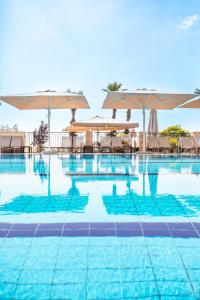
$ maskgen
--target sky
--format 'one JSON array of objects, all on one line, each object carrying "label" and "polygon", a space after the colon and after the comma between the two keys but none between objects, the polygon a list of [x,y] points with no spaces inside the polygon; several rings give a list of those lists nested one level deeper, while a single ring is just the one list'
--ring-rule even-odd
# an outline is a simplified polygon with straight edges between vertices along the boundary
[{"label": "sky", "polygon": [[[83,90],[92,110],[78,110],[77,115],[77,120],[83,120],[91,116],[99,115],[109,117],[113,113],[109,110],[100,110],[105,96],[102,90],[109,83],[115,81],[122,83],[124,88],[132,90],[138,88],[146,88],[167,91],[193,92],[196,88],[200,88],[200,0],[194,0],[61,0],[0,0],[0,95],[28,92],[50,89],[55,90],[65,90],[69,88],[76,91]],[[2,102],[0,109],[0,126],[18,124],[19,129],[30,131],[37,127],[41,120],[47,121],[47,114],[46,110],[36,111],[21,111]],[[169,125],[180,124],[186,129],[195,131],[200,130],[200,110],[180,109],[171,111],[159,111],[158,114],[160,131]],[[54,110],[52,114],[52,130],[60,131],[68,125],[71,115],[69,110]],[[142,125],[142,112],[134,110],[132,114],[132,120]],[[116,114],[119,119],[125,120],[126,116],[125,111],[121,111]]]}]

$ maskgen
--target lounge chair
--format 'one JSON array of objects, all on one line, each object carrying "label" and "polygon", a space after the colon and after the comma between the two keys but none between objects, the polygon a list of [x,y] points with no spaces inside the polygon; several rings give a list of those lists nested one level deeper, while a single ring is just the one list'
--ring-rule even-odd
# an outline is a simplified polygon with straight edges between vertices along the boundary
[{"label": "lounge chair", "polygon": [[10,136],[1,136],[0,139],[0,152],[5,153],[11,153],[11,143],[12,137]]},{"label": "lounge chair", "polygon": [[94,142],[92,146],[93,148],[93,152],[98,153],[100,152],[100,142]]},{"label": "lounge chair", "polygon": [[148,149],[153,150],[151,151],[155,151],[158,150],[159,152],[159,141],[158,137],[154,136],[150,136],[148,140]]},{"label": "lounge chair", "polygon": [[62,144],[61,148],[64,150],[69,150],[67,151],[71,150],[72,142],[72,137],[70,136],[62,136]]},{"label": "lounge chair", "polygon": [[109,136],[105,136],[107,137],[101,137],[100,142],[100,151],[103,152],[110,152],[111,150],[111,137]]},{"label": "lounge chair", "polygon": [[165,152],[166,150],[170,150],[171,148],[170,144],[169,143],[170,137],[159,137],[159,141],[158,139],[159,145],[159,150],[163,150],[165,154]]},{"label": "lounge chair", "polygon": [[82,137],[78,136],[74,139],[74,143],[73,148],[74,152],[83,152],[84,142],[84,140],[82,136],[80,136]]},{"label": "lounge chair", "polygon": [[112,138],[112,152],[123,152],[123,146],[121,137],[118,137],[116,136]]},{"label": "lounge chair", "polygon": [[200,150],[200,137],[194,137],[196,136],[193,137],[194,145],[196,150],[196,154],[199,154]]},{"label": "lounge chair", "polygon": [[187,137],[181,137],[179,138],[180,146],[181,150],[184,152],[191,151],[189,152],[195,151],[195,143],[193,137],[189,137],[191,136]]},{"label": "lounge chair", "polygon": [[13,136],[11,140],[11,146],[10,144],[11,150],[14,153],[24,153],[24,141],[22,136]]},{"label": "lounge chair", "polygon": [[133,152],[132,151],[132,138],[130,134],[127,134],[129,135],[124,136],[123,140],[123,144],[124,152],[127,153]]}]

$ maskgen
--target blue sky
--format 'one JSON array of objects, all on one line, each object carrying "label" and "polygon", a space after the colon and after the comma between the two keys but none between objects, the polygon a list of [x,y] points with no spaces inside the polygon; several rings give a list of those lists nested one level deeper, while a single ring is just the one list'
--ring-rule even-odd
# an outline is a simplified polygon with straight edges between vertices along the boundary
[{"label": "blue sky", "polygon": [[[43,89],[54,89],[63,90],[67,88],[74,90],[83,90],[91,106],[91,111],[78,111],[76,118],[80,119],[99,114],[111,117],[111,111],[100,111],[105,96],[102,90],[109,82],[117,81],[123,83],[124,88],[132,89],[145,87],[173,91],[193,92],[195,88],[200,87],[200,0],[76,0],[0,0],[0,68],[1,72],[0,81],[0,94],[9,94],[19,92],[35,91]],[[17,123],[20,129],[31,130],[38,126],[41,119],[46,120],[47,111],[20,111],[4,103],[0,108],[0,125]],[[159,111],[159,125],[160,129],[173,124],[180,124],[190,130],[200,130],[200,110],[185,110],[181,109],[167,112]],[[52,112],[52,130],[60,130],[66,126],[70,119],[70,111],[57,111]],[[133,111],[132,120],[141,123],[141,111]],[[125,111],[120,111],[117,116],[125,119]]]}]

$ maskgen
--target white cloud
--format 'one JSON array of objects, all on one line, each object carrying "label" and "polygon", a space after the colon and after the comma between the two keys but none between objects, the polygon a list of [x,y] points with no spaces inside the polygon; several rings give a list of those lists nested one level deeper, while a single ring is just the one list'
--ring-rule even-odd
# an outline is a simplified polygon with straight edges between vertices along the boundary
[{"label": "white cloud", "polygon": [[196,23],[197,23],[199,19],[199,15],[195,14],[193,15],[192,15],[185,17],[183,21],[178,25],[178,28],[182,30],[186,30],[194,26],[195,24]]}]

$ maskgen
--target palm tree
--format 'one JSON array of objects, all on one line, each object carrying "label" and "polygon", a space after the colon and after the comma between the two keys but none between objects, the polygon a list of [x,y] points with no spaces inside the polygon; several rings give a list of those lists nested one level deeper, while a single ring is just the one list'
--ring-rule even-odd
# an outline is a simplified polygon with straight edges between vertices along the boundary
[{"label": "palm tree", "polygon": [[195,89],[194,93],[198,95],[200,95],[200,89],[196,88],[198,89]]},{"label": "palm tree", "polygon": [[120,90],[124,91],[127,89],[121,89],[122,85],[121,83],[113,82],[114,83],[109,83],[105,89],[102,90],[105,92],[116,91],[120,91]]},{"label": "palm tree", "polygon": [[[122,84],[121,83],[117,83],[116,81],[112,83],[109,83],[105,89],[101,89],[105,92],[108,93],[108,92],[117,91],[124,91],[128,89],[120,89],[122,88]],[[112,119],[115,119],[116,117],[116,115],[117,109],[114,108],[113,110]],[[127,119],[129,122],[131,115],[131,111],[129,110],[127,110]]]}]

